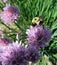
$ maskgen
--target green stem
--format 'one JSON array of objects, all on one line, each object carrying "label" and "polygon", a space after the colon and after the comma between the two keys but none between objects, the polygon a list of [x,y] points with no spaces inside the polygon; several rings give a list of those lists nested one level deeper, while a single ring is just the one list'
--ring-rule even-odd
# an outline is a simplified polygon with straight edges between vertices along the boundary
[{"label": "green stem", "polygon": [[24,29],[23,29],[18,25],[19,24],[15,22],[15,24],[23,33],[24,31]]},{"label": "green stem", "polygon": [[7,25],[5,23],[1,22],[2,24],[10,30],[11,30],[15,32],[18,32],[16,30],[11,28]]}]

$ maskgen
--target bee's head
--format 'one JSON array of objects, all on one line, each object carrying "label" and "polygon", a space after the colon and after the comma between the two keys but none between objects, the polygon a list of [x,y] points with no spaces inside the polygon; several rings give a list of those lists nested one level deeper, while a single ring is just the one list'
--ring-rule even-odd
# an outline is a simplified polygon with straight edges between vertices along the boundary
[{"label": "bee's head", "polygon": [[36,17],[32,19],[32,26],[38,25],[43,23],[43,19],[40,15],[39,17]]}]

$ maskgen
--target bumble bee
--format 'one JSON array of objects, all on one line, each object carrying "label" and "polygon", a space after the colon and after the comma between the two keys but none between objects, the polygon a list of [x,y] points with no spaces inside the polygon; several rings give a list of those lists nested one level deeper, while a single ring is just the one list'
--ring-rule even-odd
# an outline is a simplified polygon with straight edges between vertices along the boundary
[{"label": "bumble bee", "polygon": [[43,19],[40,15],[39,17],[36,17],[32,19],[32,26],[41,25],[43,24]]}]

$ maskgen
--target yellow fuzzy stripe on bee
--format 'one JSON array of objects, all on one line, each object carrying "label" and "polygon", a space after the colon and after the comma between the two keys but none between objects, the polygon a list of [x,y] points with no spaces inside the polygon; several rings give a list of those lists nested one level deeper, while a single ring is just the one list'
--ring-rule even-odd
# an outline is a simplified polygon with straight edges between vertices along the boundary
[{"label": "yellow fuzzy stripe on bee", "polygon": [[38,24],[37,25],[41,22],[40,21],[39,17],[36,17],[32,19],[32,23],[34,24]]}]

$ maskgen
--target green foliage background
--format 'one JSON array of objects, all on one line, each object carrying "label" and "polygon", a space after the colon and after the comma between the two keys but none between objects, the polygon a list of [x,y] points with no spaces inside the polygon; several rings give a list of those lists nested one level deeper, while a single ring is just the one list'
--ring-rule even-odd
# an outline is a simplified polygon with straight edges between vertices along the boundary
[{"label": "green foliage background", "polygon": [[[39,65],[37,64],[42,65],[48,65],[46,64],[51,65],[56,65],[57,61],[57,0],[9,0],[9,3],[14,6],[18,7],[21,13],[21,15],[18,21],[16,21],[18,22],[13,24],[15,25],[12,24],[9,26],[1,22],[0,21],[0,25],[2,25],[6,27],[7,28],[2,29],[5,31],[5,35],[3,35],[11,38],[14,40],[16,40],[16,36],[17,32],[21,31],[22,33],[22,34],[21,38],[24,43],[26,43],[26,34],[25,33],[26,29],[28,29],[30,27],[32,19],[37,16],[38,18],[38,16],[42,16],[44,20],[43,24],[44,22],[44,25],[48,26],[51,30],[52,31],[52,35],[51,40],[48,47],[45,48],[43,54],[44,52],[44,55],[40,63],[36,63],[35,65]],[[2,2],[2,0],[0,0],[0,13],[3,9],[4,6],[5,8],[5,3]],[[13,32],[11,33],[7,32],[10,30]],[[17,28],[19,29],[17,31],[16,27]],[[12,28],[15,26],[16,28]],[[51,61],[48,61],[49,59]],[[47,59],[48,56],[48,60]],[[48,64],[49,63],[51,64]]]}]

